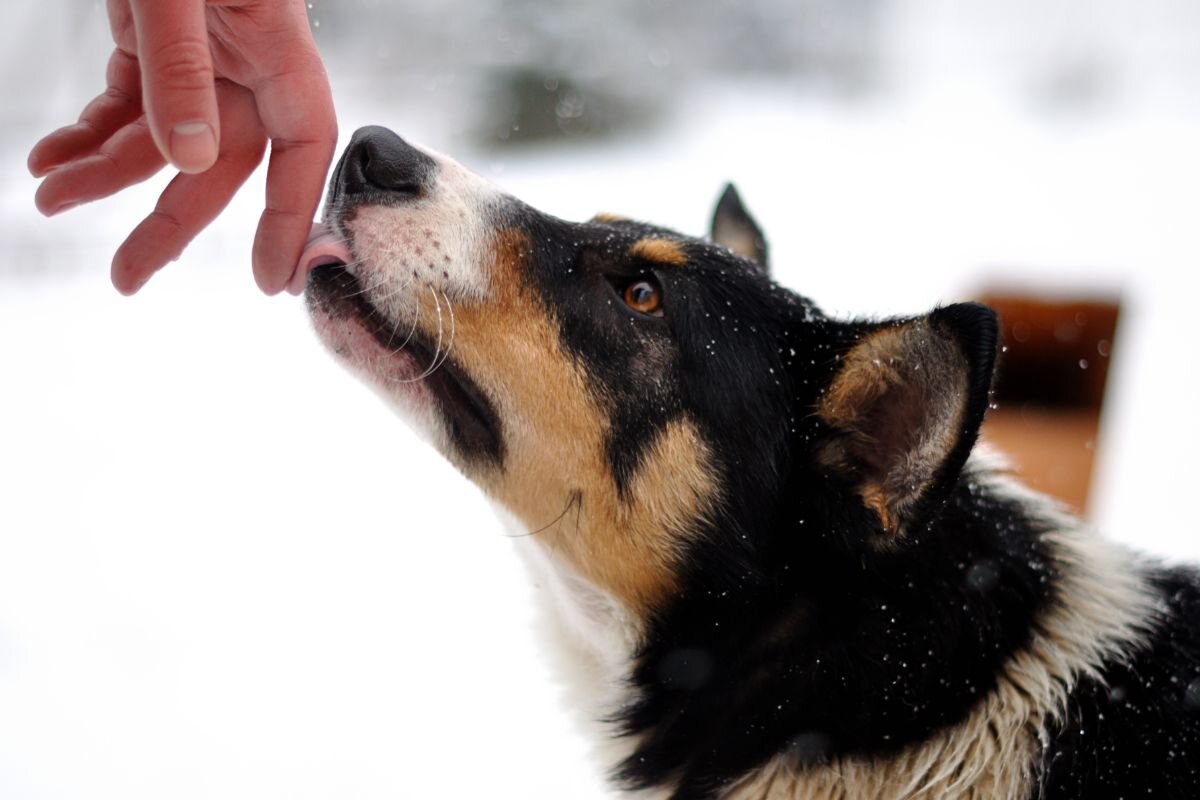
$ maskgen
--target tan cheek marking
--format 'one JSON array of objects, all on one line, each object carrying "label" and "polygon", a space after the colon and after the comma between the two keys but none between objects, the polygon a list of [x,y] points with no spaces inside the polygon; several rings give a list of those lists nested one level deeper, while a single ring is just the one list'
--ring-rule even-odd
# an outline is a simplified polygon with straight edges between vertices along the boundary
[{"label": "tan cheek marking", "polygon": [[686,263],[687,259],[681,244],[672,240],[660,238],[646,238],[638,241],[632,245],[629,251],[630,256],[647,260],[659,264],[675,266],[681,266]]},{"label": "tan cheek marking", "polygon": [[683,538],[696,519],[710,512],[717,496],[712,457],[693,425],[679,420],[667,426],[648,450],[622,501],[604,454],[608,417],[591,392],[581,369],[561,347],[557,327],[534,294],[521,287],[521,268],[528,242],[516,232],[502,232],[497,238],[492,275],[493,297],[486,303],[456,307],[458,332],[453,355],[496,400],[504,428],[506,455],[503,469],[470,475],[488,493],[512,511],[543,544],[588,579],[611,593],[641,615],[657,606],[675,588],[677,561]]},{"label": "tan cheek marking", "polygon": [[593,215],[592,222],[604,224],[611,224],[621,222],[626,220],[625,217],[615,214],[604,212]]}]

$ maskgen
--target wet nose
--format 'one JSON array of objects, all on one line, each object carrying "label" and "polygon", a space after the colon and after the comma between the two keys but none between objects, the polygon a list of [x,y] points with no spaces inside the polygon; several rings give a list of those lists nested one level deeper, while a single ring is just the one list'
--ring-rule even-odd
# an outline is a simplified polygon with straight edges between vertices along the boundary
[{"label": "wet nose", "polygon": [[409,144],[389,129],[378,126],[367,126],[356,131],[337,168],[337,185],[343,195],[379,194],[398,199],[415,199],[429,188],[438,165],[432,158]]}]

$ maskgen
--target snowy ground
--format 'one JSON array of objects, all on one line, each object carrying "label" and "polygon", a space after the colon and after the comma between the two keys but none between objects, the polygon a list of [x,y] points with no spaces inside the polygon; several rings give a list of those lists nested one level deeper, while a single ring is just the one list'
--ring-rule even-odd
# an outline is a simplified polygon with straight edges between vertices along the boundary
[{"label": "snowy ground", "polygon": [[[163,182],[47,222],[32,212],[33,181],[23,174],[24,134],[9,132],[0,160],[0,227],[11,263],[0,277],[0,799],[89,798],[603,798],[532,638],[526,579],[483,498],[322,353],[296,298],[263,298],[253,289],[247,259],[261,183],[251,187],[187,255],[131,300],[107,286],[107,259]],[[1121,296],[1126,304],[1116,352],[1094,517],[1113,536],[1166,556],[1200,558],[1200,536],[1191,506],[1200,430],[1193,410],[1200,386],[1193,332],[1200,245],[1196,232],[1200,170],[1197,115],[1147,112],[1107,120],[1036,122],[980,94],[944,82],[939,89],[864,106],[840,107],[778,87],[718,85],[680,100],[675,121],[648,139],[503,157],[454,153],[523,199],[570,219],[610,210],[701,233],[721,182],[734,177],[770,236],[779,280],[842,313],[916,312],[996,284]],[[418,114],[359,107],[342,97],[343,134],[375,121],[443,150],[445,129]]]}]

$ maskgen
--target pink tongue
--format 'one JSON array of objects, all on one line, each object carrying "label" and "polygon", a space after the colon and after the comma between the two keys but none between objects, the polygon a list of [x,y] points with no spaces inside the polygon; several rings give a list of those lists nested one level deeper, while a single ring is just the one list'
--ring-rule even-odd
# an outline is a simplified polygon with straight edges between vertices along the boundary
[{"label": "pink tongue", "polygon": [[313,224],[308,241],[287,287],[289,292],[294,295],[302,294],[306,285],[309,272],[319,266],[337,263],[347,264],[353,260],[353,256],[345,242],[324,223],[318,222]]}]

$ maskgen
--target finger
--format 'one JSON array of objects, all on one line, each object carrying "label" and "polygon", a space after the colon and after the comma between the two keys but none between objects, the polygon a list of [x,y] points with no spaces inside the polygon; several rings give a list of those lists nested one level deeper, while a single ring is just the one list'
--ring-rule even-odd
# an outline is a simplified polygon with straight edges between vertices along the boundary
[{"label": "finger", "polygon": [[137,119],[142,113],[139,65],[134,57],[117,48],[110,58],[107,69],[107,90],[92,100],[84,109],[77,123],[59,129],[46,136],[35,145],[28,158],[28,168],[35,177],[42,177],[51,170],[67,162],[93,153],[114,133]]},{"label": "finger", "polygon": [[254,275],[259,288],[268,294],[278,293],[288,285],[310,232],[313,219],[322,197],[326,178],[337,141],[337,126],[329,84],[315,48],[309,37],[302,53],[288,68],[255,88],[258,110],[272,144],[266,184],[266,206],[259,223],[253,250]]},{"label": "finger", "polygon": [[49,174],[38,189],[34,199],[42,214],[52,215],[84,203],[109,196],[127,187],[145,180],[157,173],[166,163],[154,143],[145,120],[142,118],[120,130],[103,144],[96,153],[70,162]]},{"label": "finger", "polygon": [[217,158],[220,130],[204,0],[132,0],[131,5],[135,25],[141,69],[144,105],[154,139],[165,158],[184,173],[199,173],[211,167]]},{"label": "finger", "polygon": [[186,246],[215,219],[262,160],[267,140],[256,114],[252,94],[242,87],[223,85],[220,92],[222,121],[231,135],[223,139],[219,157],[210,169],[200,174],[179,174],[168,186],[161,196],[154,211],[134,230],[117,251],[112,264],[112,280],[115,287],[124,294],[134,294],[159,269],[179,257]]}]

